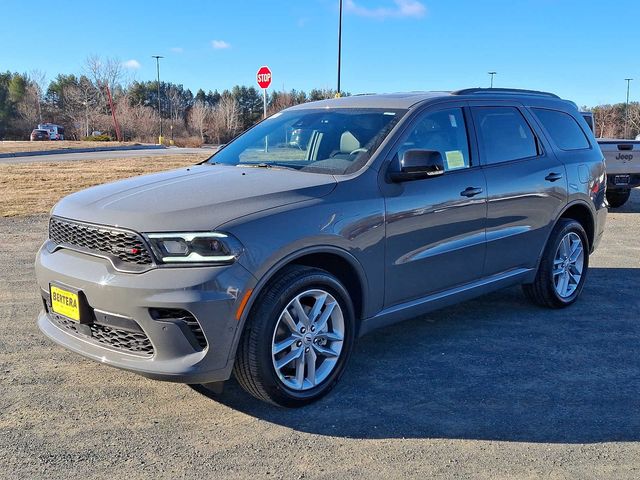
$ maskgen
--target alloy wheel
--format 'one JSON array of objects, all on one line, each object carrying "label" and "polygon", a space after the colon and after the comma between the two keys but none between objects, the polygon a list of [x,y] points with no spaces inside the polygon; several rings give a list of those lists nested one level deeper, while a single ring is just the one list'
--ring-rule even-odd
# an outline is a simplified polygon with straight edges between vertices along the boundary
[{"label": "alloy wheel", "polygon": [[579,235],[574,232],[569,232],[564,236],[559,244],[554,258],[553,269],[553,282],[556,293],[562,298],[568,298],[575,292],[579,284],[583,274],[585,258],[584,247],[583,243]]},{"label": "alloy wheel", "polygon": [[275,328],[272,340],[272,362],[279,379],[287,387],[296,391],[304,391],[315,387],[327,379],[336,366],[342,350],[345,333],[345,324],[342,310],[337,300],[328,292],[318,288],[300,293],[290,301],[281,313]]}]

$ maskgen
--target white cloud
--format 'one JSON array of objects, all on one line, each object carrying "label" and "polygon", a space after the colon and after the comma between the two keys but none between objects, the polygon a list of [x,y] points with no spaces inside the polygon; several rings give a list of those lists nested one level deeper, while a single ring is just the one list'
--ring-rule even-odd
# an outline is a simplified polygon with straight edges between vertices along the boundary
[{"label": "white cloud", "polygon": [[211,44],[214,49],[227,49],[231,47],[231,46],[228,42],[221,40],[212,40]]},{"label": "white cloud", "polygon": [[140,69],[141,65],[138,61],[134,59],[130,59],[130,60],[123,62],[122,64],[125,68],[135,70]]},{"label": "white cloud", "polygon": [[346,0],[345,5],[345,10],[359,16],[378,19],[395,18],[422,18],[427,12],[426,6],[417,0],[393,0],[396,7],[386,7],[370,8],[361,6],[353,0]]},{"label": "white cloud", "polygon": [[177,53],[183,53],[184,51],[185,50],[181,47],[173,47],[169,50],[172,52]]}]

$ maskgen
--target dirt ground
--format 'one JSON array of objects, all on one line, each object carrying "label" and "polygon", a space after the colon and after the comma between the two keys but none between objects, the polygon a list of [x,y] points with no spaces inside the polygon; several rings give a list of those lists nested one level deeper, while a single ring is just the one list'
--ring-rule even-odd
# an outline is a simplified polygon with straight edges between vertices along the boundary
[{"label": "dirt ground", "polygon": [[11,153],[33,151],[42,151],[60,149],[96,148],[102,147],[125,146],[129,146],[140,145],[140,143],[134,142],[116,142],[118,141],[109,142],[75,141],[63,140],[65,141],[0,141],[0,153]]},{"label": "dirt ground", "polygon": [[87,160],[56,162],[0,164],[0,217],[48,213],[55,203],[64,196],[75,191],[95,185],[133,176],[192,165],[209,157],[211,153],[185,154],[108,159],[99,161]]},{"label": "dirt ground", "polygon": [[251,399],[232,380],[221,396],[208,397],[185,385],[156,382],[89,361],[47,341],[34,323],[40,306],[33,270],[34,254],[47,233],[45,215],[0,218],[0,478],[14,479],[273,478],[370,479],[374,478],[575,479],[640,479],[640,293],[640,191],[636,190],[629,205],[610,213],[605,238],[592,259],[590,272],[581,301],[566,310],[552,311],[530,305],[515,287],[379,331],[360,339],[342,382],[326,399],[301,410],[282,410]]}]

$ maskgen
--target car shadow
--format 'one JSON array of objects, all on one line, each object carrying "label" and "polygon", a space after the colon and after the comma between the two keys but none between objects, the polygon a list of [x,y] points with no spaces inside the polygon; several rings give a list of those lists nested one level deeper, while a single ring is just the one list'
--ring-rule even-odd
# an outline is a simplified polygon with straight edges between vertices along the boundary
[{"label": "car shadow", "polygon": [[370,439],[391,438],[440,438],[562,443],[580,443],[640,440],[640,324],[638,320],[640,269],[622,268],[592,268],[582,298],[569,309],[550,310],[533,306],[526,301],[519,288],[512,288],[374,332],[358,342],[346,373],[334,391],[319,402],[297,410],[276,408],[254,399],[244,392],[234,380],[228,381],[221,396],[200,392],[232,408],[269,422],[301,431],[324,435]]}]

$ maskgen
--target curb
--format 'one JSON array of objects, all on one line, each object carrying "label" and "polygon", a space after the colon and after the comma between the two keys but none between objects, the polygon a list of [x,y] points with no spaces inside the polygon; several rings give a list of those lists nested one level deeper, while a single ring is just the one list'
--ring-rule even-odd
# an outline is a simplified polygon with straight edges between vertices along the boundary
[{"label": "curb", "polygon": [[0,159],[5,158],[13,158],[33,156],[49,155],[73,153],[85,153],[107,151],[117,151],[140,150],[149,150],[166,149],[165,145],[136,145],[132,146],[97,147],[91,148],[80,148],[76,149],[70,148],[41,151],[30,151],[24,152],[4,153],[0,154]]}]

